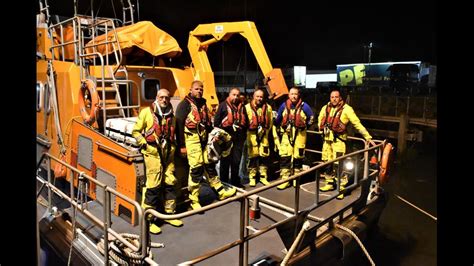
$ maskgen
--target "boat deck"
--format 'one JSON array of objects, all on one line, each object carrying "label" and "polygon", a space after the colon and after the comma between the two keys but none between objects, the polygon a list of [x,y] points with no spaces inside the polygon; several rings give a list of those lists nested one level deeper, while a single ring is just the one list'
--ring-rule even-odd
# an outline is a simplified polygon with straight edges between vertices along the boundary
[{"label": "boat deck", "polygon": [[[223,206],[204,212],[206,213],[183,218],[184,225],[178,228],[165,223],[161,226],[162,232],[157,235],[151,235],[151,241],[164,244],[164,248],[152,248],[153,260],[162,265],[175,265],[193,259],[219,247],[239,239],[240,227],[240,202],[232,202]],[[249,249],[248,263],[254,263],[264,257],[270,257],[280,261],[285,256],[286,248],[278,232],[275,228],[249,241]],[[260,201],[261,217],[257,220],[249,220],[249,234],[292,215],[293,214],[268,205]],[[310,215],[323,219],[332,215],[359,198],[360,194],[360,186],[342,200],[333,200],[310,213]],[[259,196],[284,205],[290,208],[294,208],[295,194],[295,188],[290,187],[284,190],[270,189],[259,194]],[[234,265],[239,263],[239,247],[237,246],[204,261],[199,265]],[[312,205],[315,201],[315,181],[301,184],[299,210],[302,210]],[[103,230],[84,218],[82,214],[78,212],[78,221],[86,234],[94,236],[93,240],[97,241],[103,236]],[[139,234],[139,226],[132,226],[122,218],[112,215],[112,228],[119,233],[126,233]],[[98,202],[90,201],[87,208],[101,220],[103,216],[103,208]],[[330,192],[320,193],[320,201],[336,194],[336,190]],[[44,207],[38,204],[38,220],[45,211]],[[207,200],[212,201],[213,193],[207,195]],[[66,208],[70,215],[74,214],[71,208]],[[244,190],[249,191],[253,189],[246,185]],[[202,194],[206,198],[206,185]],[[325,225],[319,230],[326,230]],[[312,226],[317,223],[310,221]],[[263,185],[257,184],[257,188]],[[207,186],[207,192],[211,191]]]}]

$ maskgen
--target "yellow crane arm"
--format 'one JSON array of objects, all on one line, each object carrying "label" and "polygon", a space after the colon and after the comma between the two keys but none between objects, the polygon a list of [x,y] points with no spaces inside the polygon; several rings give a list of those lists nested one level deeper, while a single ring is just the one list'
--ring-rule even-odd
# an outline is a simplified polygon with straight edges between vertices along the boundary
[{"label": "yellow crane arm", "polygon": [[207,48],[212,44],[221,40],[226,41],[235,34],[239,34],[246,38],[256,58],[266,82],[271,97],[276,98],[288,94],[288,89],[283,76],[281,69],[272,67],[270,60],[266,52],[254,22],[248,21],[243,21],[239,22],[229,22],[205,24],[198,25],[190,34],[188,42],[188,49],[196,72],[194,77],[204,81],[206,88],[211,88],[215,93],[215,86],[212,69],[207,56]]}]

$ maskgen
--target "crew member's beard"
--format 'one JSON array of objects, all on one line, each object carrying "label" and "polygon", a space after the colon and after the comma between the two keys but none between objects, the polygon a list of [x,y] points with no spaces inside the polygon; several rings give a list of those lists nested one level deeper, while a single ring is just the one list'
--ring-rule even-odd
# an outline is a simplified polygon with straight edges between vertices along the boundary
[{"label": "crew member's beard", "polygon": [[158,107],[157,110],[159,115],[161,116],[165,115],[169,115],[172,111],[171,104],[169,104],[164,107],[163,108],[160,104],[159,105],[157,101],[155,101],[155,105]]}]

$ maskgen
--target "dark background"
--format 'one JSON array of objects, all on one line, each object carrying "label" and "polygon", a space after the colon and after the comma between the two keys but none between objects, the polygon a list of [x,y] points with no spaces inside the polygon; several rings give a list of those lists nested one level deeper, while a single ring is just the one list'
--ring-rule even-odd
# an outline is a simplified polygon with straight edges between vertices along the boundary
[{"label": "dark background", "polygon": [[[447,3],[438,9],[438,2],[429,0],[413,1],[406,0],[396,1],[287,1],[283,3],[274,1],[237,1],[233,0],[211,1],[141,0],[140,5],[140,20],[149,20],[176,38],[182,49],[186,51],[188,33],[201,23],[248,20],[254,21],[274,67],[305,65],[310,69],[335,69],[336,64],[367,62],[368,56],[366,47],[370,41],[374,43],[372,62],[420,60],[438,65],[437,82],[445,87],[455,81],[453,88],[465,88],[462,79],[453,71],[460,68],[445,67],[465,60],[468,42],[459,41],[467,38],[462,32],[470,22],[469,8]],[[6,73],[6,79],[3,111],[7,114],[6,121],[16,121],[9,130],[4,130],[4,151],[10,155],[3,162],[11,166],[5,168],[2,198],[8,219],[1,219],[6,238],[16,244],[8,245],[0,257],[0,264],[10,260],[15,263],[28,260],[35,264],[36,248],[35,213],[36,209],[35,172],[35,92],[36,30],[35,18],[38,8],[38,2],[8,1],[5,4],[4,37],[20,37],[13,42],[3,42],[3,62],[17,66]],[[452,141],[452,131],[447,122],[452,119],[461,119],[469,104],[456,105],[456,112],[450,101],[458,96],[466,98],[464,92],[452,95],[444,90],[439,90],[440,94],[449,97],[439,97],[439,131],[444,140],[439,142],[440,154],[446,154],[437,166],[440,171],[438,213],[438,259],[451,265],[460,259],[468,261],[467,265],[473,264],[468,245],[463,245],[473,231],[453,234],[453,228],[464,227],[457,222],[455,210],[472,205],[471,191],[462,189],[472,182],[471,176],[460,169],[459,155],[452,156],[455,143],[470,143],[467,137]],[[214,70],[235,70],[241,61],[241,69],[245,60],[239,60],[244,49],[242,40],[235,37],[225,44],[218,43],[210,49],[210,58]],[[52,14],[71,16],[74,11],[72,0],[49,0]],[[114,16],[111,2],[96,0],[94,4],[96,10],[100,6],[99,16]],[[87,14],[91,2],[79,0],[79,13]],[[117,17],[121,18],[120,1],[114,0]],[[254,59],[249,49],[247,59],[250,68]],[[189,65],[189,55],[184,51],[182,62]],[[30,93],[29,97],[19,98],[19,90]],[[452,189],[451,179],[457,179],[455,188]],[[226,61],[222,63],[222,45]],[[30,159],[22,163],[26,153]],[[442,38],[438,38],[438,28],[442,33]],[[233,48],[239,56],[232,56]]]},{"label": "dark background", "polygon": [[[462,244],[473,238],[473,231],[464,225],[470,221],[462,216],[472,205],[472,174],[461,166],[468,166],[468,160],[463,154],[471,151],[472,143],[465,129],[458,135],[451,125],[459,121],[468,123],[464,115],[472,112],[469,102],[472,91],[461,74],[463,69],[468,69],[472,56],[468,33],[472,32],[471,9],[466,5],[425,0],[415,1],[404,0],[398,1],[286,1],[282,3],[266,1],[211,1],[141,0],[140,5],[140,19],[152,20],[155,24],[175,37],[183,49],[187,50],[187,34],[199,24],[224,21],[251,20],[255,22],[273,66],[307,65],[309,69],[335,69],[335,64],[354,63],[367,61],[367,50],[363,47],[374,41],[372,62],[411,60],[422,60],[438,65],[437,80],[440,96],[438,102],[438,132],[440,136],[437,169],[440,177],[438,181],[438,264],[443,265],[472,265],[472,244]],[[36,230],[35,178],[36,161],[35,142],[35,93],[36,29],[35,19],[38,1],[5,1],[4,6],[4,38],[11,37],[11,42],[3,42],[3,62],[17,66],[5,73],[4,113],[12,129],[3,131],[4,149],[9,155],[4,161],[5,167],[2,199],[8,219],[1,219],[5,238],[16,244],[6,245],[0,257],[0,264],[11,260],[13,265],[19,262],[32,261],[28,265],[36,265]],[[73,0],[49,0],[53,14],[69,16],[73,14]],[[105,1],[98,15],[113,14],[111,2]],[[81,13],[86,13],[90,1],[79,0]],[[31,93],[29,97],[19,97],[19,90]],[[236,70],[235,60],[224,64]],[[119,1],[115,0],[116,13],[120,14]],[[223,68],[218,64],[213,63],[213,68],[217,71]],[[94,5],[100,5],[100,1],[96,0]],[[26,153],[29,160],[23,160]]]},{"label": "dark background", "polygon": [[[189,65],[190,61],[187,46],[188,33],[200,24],[249,20],[255,22],[264,45],[273,66],[282,68],[297,65],[306,65],[308,70],[319,69],[335,70],[337,64],[343,64],[368,62],[368,43],[373,42],[371,62],[400,61],[423,61],[437,65],[436,50],[436,2],[427,0],[413,1],[408,0],[388,1],[303,1],[297,0],[280,2],[272,1],[227,0],[217,1],[204,0],[200,1],[180,1],[140,0],[139,5],[139,20],[151,20],[155,25],[175,37],[184,52],[179,60],[181,65]],[[241,70],[245,67],[249,70],[258,70],[253,55],[246,43],[240,36],[235,36],[226,42],[220,42],[210,46],[208,53],[214,71],[228,71]],[[93,3],[95,14],[101,17],[116,17],[122,20],[122,8],[119,0],[95,0]],[[72,16],[74,11],[73,1],[57,0],[49,0],[51,14]],[[90,15],[91,1],[78,1],[78,13]]]}]

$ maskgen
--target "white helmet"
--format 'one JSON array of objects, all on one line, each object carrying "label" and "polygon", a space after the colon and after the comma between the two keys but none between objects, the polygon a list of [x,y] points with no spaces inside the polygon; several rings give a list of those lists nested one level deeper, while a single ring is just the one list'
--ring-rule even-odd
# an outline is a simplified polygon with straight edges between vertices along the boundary
[{"label": "white helmet", "polygon": [[227,132],[219,128],[214,128],[210,133],[208,137],[208,141],[206,149],[207,149],[208,160],[211,162],[216,162],[222,157],[227,157],[230,153],[231,149],[233,145],[231,137]]}]

